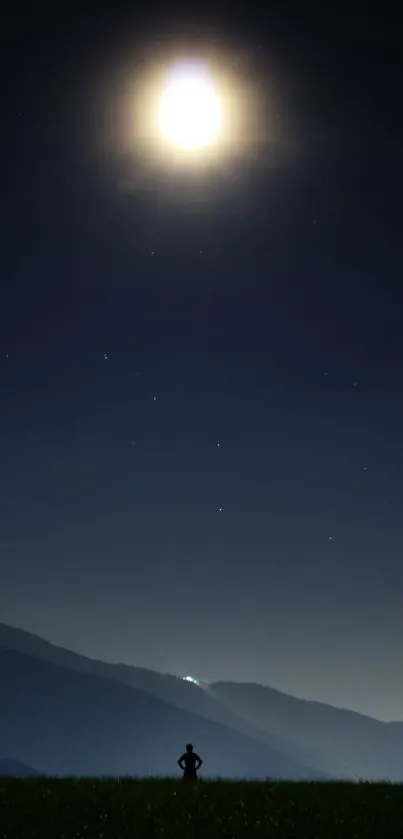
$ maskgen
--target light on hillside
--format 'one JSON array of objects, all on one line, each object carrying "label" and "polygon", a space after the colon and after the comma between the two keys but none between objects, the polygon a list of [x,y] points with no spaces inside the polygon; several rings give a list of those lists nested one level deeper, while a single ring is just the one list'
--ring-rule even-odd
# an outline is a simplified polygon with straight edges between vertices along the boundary
[{"label": "light on hillside", "polygon": [[183,677],[183,681],[185,681],[197,685],[195,686],[199,686],[200,685],[199,681],[190,676],[185,676],[187,677]]}]

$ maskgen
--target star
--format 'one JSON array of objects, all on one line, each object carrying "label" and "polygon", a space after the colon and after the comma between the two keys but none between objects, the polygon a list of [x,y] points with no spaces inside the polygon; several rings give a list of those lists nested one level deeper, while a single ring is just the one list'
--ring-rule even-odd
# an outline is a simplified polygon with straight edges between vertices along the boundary
[{"label": "star", "polygon": [[153,250],[151,250],[151,256],[155,255],[155,251]]},{"label": "star", "polygon": [[157,401],[157,396],[155,395],[154,394],[153,399],[154,402]]},{"label": "star", "polygon": [[222,446],[221,445],[220,441],[218,441],[213,445],[218,448]]},{"label": "star", "polygon": [[107,360],[108,359],[108,355],[107,353],[103,353],[102,356],[104,360]]},{"label": "star", "polygon": [[330,542],[334,540],[334,537],[333,536],[329,536],[328,539],[329,543]]},{"label": "star", "polygon": [[371,466],[369,465],[365,465],[364,467],[364,471],[367,472],[371,470]]},{"label": "star", "polygon": [[224,509],[221,505],[218,509],[218,510],[221,514],[224,510]]},{"label": "star", "polygon": [[358,382],[357,381],[353,381],[352,385],[355,389],[358,386]]}]

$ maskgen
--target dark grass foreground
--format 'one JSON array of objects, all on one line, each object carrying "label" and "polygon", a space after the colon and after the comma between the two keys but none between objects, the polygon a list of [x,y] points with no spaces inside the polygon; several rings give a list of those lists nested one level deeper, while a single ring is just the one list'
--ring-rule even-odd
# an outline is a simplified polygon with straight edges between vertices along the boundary
[{"label": "dark grass foreground", "polygon": [[0,779],[0,839],[62,839],[111,839],[167,837],[174,839],[211,839],[215,837],[244,838],[271,837],[317,839],[403,839],[403,787],[384,784],[257,782],[200,782],[194,786],[171,780],[95,779],[52,779],[40,778],[25,780]]}]

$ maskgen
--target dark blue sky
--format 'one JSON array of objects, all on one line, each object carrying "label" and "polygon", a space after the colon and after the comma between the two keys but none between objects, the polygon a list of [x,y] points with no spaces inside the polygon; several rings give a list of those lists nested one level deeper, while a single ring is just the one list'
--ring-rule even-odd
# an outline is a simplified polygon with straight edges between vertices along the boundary
[{"label": "dark blue sky", "polygon": [[[403,367],[402,213],[403,141],[401,106],[402,67],[395,24],[339,7],[322,20],[309,7],[250,5],[237,13],[217,16],[207,6],[198,17],[152,9],[148,19],[107,4],[95,15],[68,9],[9,18],[2,70],[8,81],[3,108],[2,277],[0,296],[0,618],[90,655],[210,679],[252,680],[383,717],[403,719],[402,633]],[[214,48],[249,93],[245,142],[237,158],[197,179],[184,172],[166,176],[127,133],[130,92],[142,61],[166,56],[184,42],[190,55]]]}]

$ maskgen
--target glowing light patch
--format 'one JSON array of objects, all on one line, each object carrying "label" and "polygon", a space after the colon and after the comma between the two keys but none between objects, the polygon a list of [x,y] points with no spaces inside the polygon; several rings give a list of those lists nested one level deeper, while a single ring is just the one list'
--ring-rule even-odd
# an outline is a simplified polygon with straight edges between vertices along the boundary
[{"label": "glowing light patch", "polygon": [[213,84],[202,64],[185,62],[176,66],[169,76],[159,107],[158,116],[161,133],[170,141],[183,149],[194,150],[210,145],[218,138],[221,128],[222,115],[221,103]]},{"label": "glowing light patch", "polygon": [[190,676],[185,676],[187,677],[183,677],[183,681],[185,681],[194,684],[198,686],[199,685],[199,681]]}]

